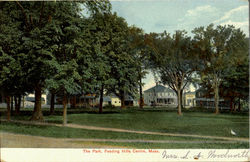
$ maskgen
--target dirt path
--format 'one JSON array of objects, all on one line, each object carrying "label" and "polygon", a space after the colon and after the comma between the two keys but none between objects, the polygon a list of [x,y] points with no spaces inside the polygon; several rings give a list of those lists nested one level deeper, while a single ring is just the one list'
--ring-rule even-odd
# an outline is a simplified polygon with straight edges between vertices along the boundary
[{"label": "dirt path", "polygon": [[[230,137],[212,136],[197,135],[191,134],[187,134],[169,133],[154,132],[146,131],[139,131],[122,129],[114,128],[98,127],[94,126],[90,126],[74,124],[67,124],[65,127],[75,128],[92,130],[96,130],[109,131],[118,132],[135,133],[139,134],[158,135],[170,136],[181,137],[192,137],[197,138],[212,139],[223,140],[234,141],[249,142],[249,140],[248,138]],[[43,125],[54,126],[63,127],[63,125],[61,124],[47,123],[24,121],[20,121],[14,120],[16,121],[10,121],[12,122],[26,124]],[[0,121],[8,121],[6,120],[0,119],[2,120]]]},{"label": "dirt path", "polygon": [[114,146],[106,144],[98,144],[94,142],[109,142],[130,143],[222,143],[220,144],[229,143],[237,143],[237,141],[190,141],[168,140],[135,140],[113,139],[91,139],[73,138],[75,139],[67,138],[58,138],[46,137],[27,135],[17,134],[4,132],[0,132],[1,146],[3,148],[125,148],[121,146]]},{"label": "dirt path", "polygon": [[[1,148],[94,148],[122,148],[122,147],[107,145],[108,144],[103,145],[92,142],[98,142],[98,140],[94,140],[82,139],[83,140],[77,139],[78,140],[72,139],[46,137],[36,136],[18,134],[2,132],[0,132]],[[77,142],[81,141],[85,143]]]}]

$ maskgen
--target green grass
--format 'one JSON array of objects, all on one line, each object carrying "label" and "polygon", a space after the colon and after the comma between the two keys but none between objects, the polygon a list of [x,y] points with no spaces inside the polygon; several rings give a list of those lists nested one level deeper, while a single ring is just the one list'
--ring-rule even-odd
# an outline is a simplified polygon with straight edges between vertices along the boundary
[{"label": "green grass", "polygon": [[[96,109],[69,109],[68,118],[68,122],[78,124],[93,126],[127,129],[132,130],[152,131],[159,132],[171,133],[192,134],[203,135],[218,136],[235,137],[230,134],[231,129],[237,133],[237,137],[242,137],[249,138],[249,118],[248,113],[243,114],[239,114],[223,113],[216,115],[210,112],[196,112],[196,109],[184,110],[183,116],[178,116],[175,110],[170,110],[167,108],[146,108],[142,111],[137,108],[128,108],[124,110],[120,110],[119,108],[113,109],[104,109],[104,114],[98,114]],[[46,116],[47,110],[45,112],[45,121],[53,123],[62,123],[61,109],[57,109],[56,115],[50,116]],[[31,114],[27,113],[21,116],[15,116],[11,119],[25,120],[29,120]]]},{"label": "green grass", "polygon": [[[68,121],[71,123],[86,125],[95,126],[117,128],[135,130],[139,130],[160,132],[173,133],[192,134],[203,135],[218,136],[235,137],[230,134],[231,129],[237,133],[237,137],[249,137],[249,120],[248,116],[232,114],[222,114],[216,115],[212,113],[198,112],[188,112],[183,114],[183,116],[179,116],[174,112],[151,112],[137,111],[135,112],[128,112],[105,114],[91,114],[87,113],[77,114],[72,114],[68,115]],[[50,122],[62,123],[62,116],[52,116],[45,119]]]},{"label": "green grass", "polygon": [[[90,109],[69,109],[68,114],[68,122],[78,124],[92,126],[106,127],[133,130],[150,131],[171,133],[190,134],[215,136],[236,137],[240,137],[249,138],[249,113],[222,113],[217,115],[208,111],[199,112],[199,109],[194,109],[184,110],[183,116],[178,116],[175,110],[167,108],[146,108],[143,110],[136,108],[128,108],[124,110],[118,108],[104,109],[104,114],[98,114],[98,109],[88,108]],[[25,134],[49,137],[68,138],[89,138],[112,139],[134,139],[157,140],[185,140],[190,141],[205,140],[200,138],[182,137],[174,137],[155,135],[147,135],[131,133],[124,133],[105,131],[88,130],[62,127],[48,126],[39,126],[2,122],[0,128],[2,131]],[[136,148],[249,148],[248,143],[236,143],[232,144],[226,143],[221,144],[215,143],[198,144],[196,143],[192,144],[186,143],[182,144],[176,143],[161,144],[149,143],[134,143],[100,142],[104,145],[125,146]],[[48,109],[43,109],[44,117],[46,122],[55,123],[62,123],[62,109],[56,109],[55,115],[49,116],[48,113]],[[21,120],[29,120],[32,113],[32,109],[24,109],[21,114],[21,116],[12,116],[12,119]],[[237,133],[237,136],[232,136],[230,133],[231,129]],[[5,118],[4,110],[1,113],[1,118]]]},{"label": "green grass", "polygon": [[[131,139],[152,140],[187,140],[200,141],[200,140],[204,141],[207,140],[202,138],[178,137],[169,136],[155,135],[140,134],[132,133],[124,133],[108,131],[91,130],[74,128],[64,127],[51,126],[39,125],[26,124],[7,122],[3,121],[5,122],[1,122],[0,129],[1,131],[8,132],[23,134],[41,136],[47,137],[66,138],[88,138],[92,139],[96,138],[101,139]],[[208,140],[211,141],[219,141],[217,140]]]},{"label": "green grass", "polygon": [[180,137],[176,137],[156,135],[150,135],[131,133],[125,133],[105,131],[89,130],[73,128],[62,127],[50,126],[42,126],[27,124],[21,124],[5,122],[1,122],[0,129],[4,132],[10,132],[20,134],[40,136],[48,137],[65,138],[82,138],[95,139],[93,138],[102,139],[127,139],[154,140],[159,140],[182,141],[194,141],[192,142],[201,141],[211,142],[213,143],[163,143],[135,143],[113,142],[92,142],[72,141],[75,143],[82,143],[80,144],[89,143],[87,144],[93,143],[93,146],[114,146],[132,148],[156,148],[160,149],[163,148],[167,149],[167,148],[171,149],[184,148],[225,148],[223,149],[230,148],[248,148],[250,144],[246,142],[228,143],[223,143],[219,144],[214,142],[223,140],[207,140],[202,138]]},{"label": "green grass", "polygon": [[[215,143],[202,143],[204,144],[196,143],[191,144],[189,143],[148,143],[128,143],[110,142],[93,142],[92,141],[93,145],[112,146],[119,146],[128,148],[147,149],[242,149],[246,148],[245,149],[249,148],[249,143],[233,143],[235,144],[225,143],[221,144]],[[83,144],[88,142],[74,142],[76,143]]]}]

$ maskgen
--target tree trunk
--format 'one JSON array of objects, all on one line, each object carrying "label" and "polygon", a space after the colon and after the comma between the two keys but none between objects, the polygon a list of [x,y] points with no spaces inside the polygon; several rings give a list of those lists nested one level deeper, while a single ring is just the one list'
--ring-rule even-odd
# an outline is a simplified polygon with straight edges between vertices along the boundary
[{"label": "tree trunk", "polygon": [[11,113],[10,103],[11,97],[10,96],[6,96],[7,110],[7,120],[10,121]]},{"label": "tree trunk", "polygon": [[99,113],[102,113],[103,111],[103,96],[104,86],[103,85],[101,86],[100,95],[99,108]]},{"label": "tree trunk", "polygon": [[234,101],[233,106],[233,112],[236,112],[236,103]]},{"label": "tree trunk", "polygon": [[55,93],[51,92],[50,105],[50,115],[53,115],[54,113],[55,97]]},{"label": "tree trunk", "polygon": [[122,109],[125,108],[125,98],[124,94],[121,94],[121,99],[120,97],[121,101],[121,107]]},{"label": "tree trunk", "polygon": [[241,110],[241,106],[240,99],[239,97],[238,109],[239,113]]},{"label": "tree trunk", "polygon": [[67,123],[67,98],[66,94],[64,94],[63,99],[63,125],[66,125]]},{"label": "tree trunk", "polygon": [[17,96],[19,97],[15,96],[15,114],[18,115],[20,114],[21,98],[21,95]]},{"label": "tree trunk", "polygon": [[180,98],[181,104],[181,108],[184,108],[183,103],[183,90],[184,89],[180,90]]},{"label": "tree trunk", "polygon": [[179,89],[177,90],[178,104],[178,115],[182,115],[181,108],[181,102],[182,104],[181,99],[181,90]]},{"label": "tree trunk", "polygon": [[230,112],[234,111],[233,110],[233,105],[232,107],[233,103],[233,99],[230,99]]},{"label": "tree trunk", "polygon": [[215,108],[215,114],[219,114],[219,89],[218,84],[215,84],[214,89],[214,94]]},{"label": "tree trunk", "polygon": [[14,103],[15,111],[17,111],[18,103],[17,102],[17,98],[18,97],[14,96]]},{"label": "tree trunk", "polygon": [[143,109],[144,104],[142,90],[142,79],[140,76],[140,83],[139,87],[140,95],[139,108]]},{"label": "tree trunk", "polygon": [[10,99],[10,111],[11,109],[10,113],[13,114],[13,103],[14,105],[13,100],[13,96],[11,96]]},{"label": "tree trunk", "polygon": [[20,113],[21,105],[21,100],[22,96],[20,94],[18,97],[18,115]]},{"label": "tree trunk", "polygon": [[44,120],[43,117],[41,106],[41,86],[39,85],[38,84],[35,88],[35,102],[33,114],[31,118],[31,120],[39,121],[43,121]]},{"label": "tree trunk", "polygon": [[71,108],[76,108],[76,95],[74,95],[72,101]]},{"label": "tree trunk", "polygon": [[25,100],[25,96],[21,97],[23,98],[22,108],[24,108]]}]

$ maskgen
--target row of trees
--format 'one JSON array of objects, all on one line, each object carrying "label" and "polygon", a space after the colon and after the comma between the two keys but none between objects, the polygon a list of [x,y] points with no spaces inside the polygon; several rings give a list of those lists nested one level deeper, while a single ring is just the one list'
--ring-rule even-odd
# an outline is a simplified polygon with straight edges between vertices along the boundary
[{"label": "row of trees", "polygon": [[[2,94],[6,97],[8,113],[10,119],[10,96],[17,96],[17,98],[30,92],[35,92],[35,106],[31,120],[43,120],[41,105],[41,94],[46,88],[52,95],[52,102],[55,94],[59,94],[63,97],[64,113],[64,124],[67,124],[67,97],[82,94],[94,93],[100,95],[99,112],[101,113],[104,92],[114,93],[121,99],[121,108],[125,107],[125,94],[133,95],[140,91],[140,107],[143,108],[142,85],[142,79],[145,75],[147,70],[151,70],[159,76],[161,84],[167,85],[175,91],[178,97],[178,113],[181,114],[182,96],[184,88],[190,83],[194,82],[213,90],[215,101],[216,113],[219,112],[218,104],[220,95],[230,96],[234,101],[248,98],[248,40],[240,29],[236,29],[232,26],[211,26],[193,29],[193,39],[184,31],[177,31],[172,36],[166,32],[145,34],[142,29],[128,25],[124,19],[111,12],[111,4],[107,1],[84,1],[80,2],[0,2],[0,86]],[[53,113],[53,101],[52,105],[51,113]],[[198,79],[194,76],[199,75]]]},{"label": "row of trees", "polygon": [[184,31],[177,31],[172,37],[169,33],[165,32],[159,34],[153,33],[149,34],[149,37],[152,50],[150,59],[151,67],[160,79],[160,82],[168,86],[175,91],[178,98],[178,114],[181,114],[182,96],[184,88],[190,83],[198,84],[206,89],[207,93],[213,94],[215,103],[215,113],[219,114],[219,96],[225,97],[229,97],[232,102],[243,100],[248,100],[249,84],[249,72],[248,68],[249,64],[248,51],[248,39],[242,31],[230,25],[226,26],[218,26],[216,27],[212,24],[205,28],[203,27],[195,28],[192,32],[194,36],[192,38]]},{"label": "row of trees", "polygon": [[35,102],[34,111],[31,120],[43,120],[43,116],[41,108],[41,94],[46,89],[50,91],[53,98],[56,93],[62,95],[64,108],[63,114],[64,118],[64,124],[67,124],[67,97],[81,94],[98,93],[100,97],[99,112],[102,113],[102,104],[104,91],[114,93],[121,99],[122,107],[125,107],[125,94],[132,95],[136,93],[138,88],[142,86],[141,81],[145,74],[142,69],[140,47],[134,44],[141,43],[138,39],[143,35],[143,31],[133,26],[129,26],[124,19],[111,12],[111,4],[107,1],[83,1],[81,2],[1,2],[0,23],[0,62],[1,66],[0,85],[2,94],[6,97],[8,113],[8,118],[10,118],[10,96],[19,96],[24,95],[29,92],[35,92]]}]

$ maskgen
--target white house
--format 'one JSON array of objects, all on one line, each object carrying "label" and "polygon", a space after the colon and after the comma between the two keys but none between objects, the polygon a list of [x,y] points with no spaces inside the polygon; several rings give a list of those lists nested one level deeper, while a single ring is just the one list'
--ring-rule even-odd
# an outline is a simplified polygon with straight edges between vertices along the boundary
[{"label": "white house", "polygon": [[184,93],[184,99],[183,97],[184,102],[183,102],[185,107],[187,108],[196,106],[195,99],[195,92],[191,92],[189,91]]},{"label": "white house", "polygon": [[[110,105],[117,106],[121,106],[121,100],[115,95],[111,94],[110,96],[104,96],[103,99],[103,105]],[[138,106],[138,101],[134,100],[131,96],[126,95],[125,98],[125,106]]]},{"label": "white house", "polygon": [[157,85],[149,89],[144,91],[144,103],[147,105],[156,105],[160,106],[169,105],[176,105],[177,103],[177,97],[174,91],[164,86],[160,85]]},{"label": "white house", "polygon": [[[33,93],[31,93],[25,96],[24,104],[24,107],[34,107],[35,101],[35,94]],[[41,96],[42,107],[43,105],[47,105],[47,94],[45,93],[44,92]]]}]

